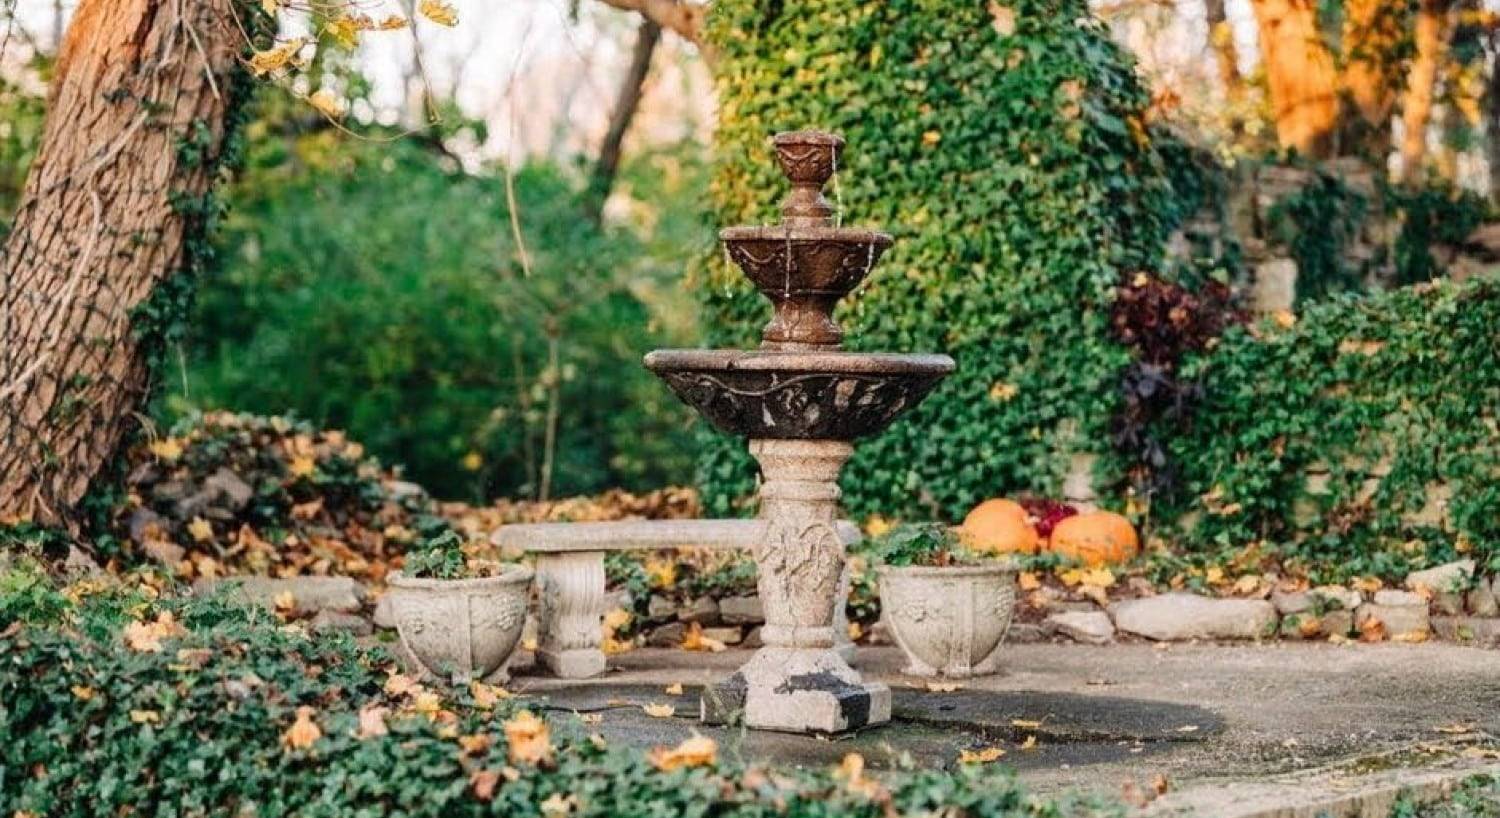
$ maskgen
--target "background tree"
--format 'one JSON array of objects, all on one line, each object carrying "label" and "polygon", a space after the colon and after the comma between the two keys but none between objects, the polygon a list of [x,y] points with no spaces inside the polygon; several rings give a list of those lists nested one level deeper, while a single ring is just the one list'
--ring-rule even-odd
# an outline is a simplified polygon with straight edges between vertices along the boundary
[{"label": "background tree", "polygon": [[30,518],[49,523],[70,522],[71,511],[132,426],[167,337],[174,332],[183,277],[191,275],[208,251],[202,239],[218,214],[212,190],[233,151],[237,114],[247,89],[239,58],[264,22],[261,13],[237,0],[184,3],[161,0],[82,0],[59,50],[41,145],[0,256],[4,282],[0,306],[0,520]]}]

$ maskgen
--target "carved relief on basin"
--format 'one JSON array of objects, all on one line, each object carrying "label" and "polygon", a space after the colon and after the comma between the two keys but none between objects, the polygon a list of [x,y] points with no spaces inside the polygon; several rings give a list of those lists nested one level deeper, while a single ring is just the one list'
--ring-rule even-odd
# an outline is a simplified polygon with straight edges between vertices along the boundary
[{"label": "carved relief on basin", "polygon": [[870,353],[707,350],[660,350],[647,355],[645,365],[665,381],[675,394],[718,428],[728,433],[762,439],[851,440],[876,434],[919,403],[954,366],[948,356]]}]

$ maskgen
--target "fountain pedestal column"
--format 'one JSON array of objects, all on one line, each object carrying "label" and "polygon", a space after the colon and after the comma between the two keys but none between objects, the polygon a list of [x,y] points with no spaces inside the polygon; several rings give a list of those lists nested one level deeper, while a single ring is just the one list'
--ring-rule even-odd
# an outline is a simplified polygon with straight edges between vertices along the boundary
[{"label": "fountain pedestal column", "polygon": [[760,492],[761,516],[766,522],[765,540],[755,547],[759,591],[767,618],[761,632],[764,645],[735,675],[704,692],[703,719],[720,722],[739,716],[752,728],[800,732],[839,732],[890,720],[891,694],[885,684],[864,682],[836,649],[835,627],[845,561],[844,544],[835,527],[839,501],[838,473],[854,450],[848,442],[829,440],[751,440],[750,451],[760,463],[764,479]]}]

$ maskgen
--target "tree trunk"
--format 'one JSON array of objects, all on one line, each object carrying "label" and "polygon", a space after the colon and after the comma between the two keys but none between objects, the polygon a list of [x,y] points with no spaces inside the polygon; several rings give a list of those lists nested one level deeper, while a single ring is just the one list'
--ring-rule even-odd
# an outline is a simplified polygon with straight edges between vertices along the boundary
[{"label": "tree trunk", "polygon": [[1227,101],[1234,102],[1241,98],[1243,91],[1242,87],[1243,83],[1238,68],[1238,57],[1232,29],[1227,19],[1225,0],[1205,0],[1205,15],[1208,28],[1208,41],[1216,57],[1217,70]]},{"label": "tree trunk", "polygon": [[1416,53],[1408,73],[1408,85],[1402,111],[1401,177],[1403,181],[1411,182],[1420,179],[1426,154],[1428,125],[1431,117],[1434,93],[1439,69],[1446,56],[1450,32],[1449,12],[1450,4],[1447,0],[1422,0],[1415,26],[1414,34]]},{"label": "tree trunk", "polygon": [[151,358],[159,353],[184,307],[161,296],[184,288],[161,285],[176,276],[193,272],[214,209],[210,194],[221,167],[231,123],[245,86],[238,58],[263,20],[236,0],[82,0],[63,40],[48,98],[48,114],[41,145],[0,259],[0,524],[21,519],[76,527],[73,509],[93,479],[116,452],[149,390]]},{"label": "tree trunk", "polygon": [[1338,77],[1333,58],[1321,37],[1317,22],[1317,3],[1313,0],[1252,0],[1257,23],[1261,53],[1267,77],[1278,141],[1285,148],[1294,148],[1304,155],[1323,157],[1330,153],[1338,121]]},{"label": "tree trunk", "polygon": [[661,26],[649,19],[643,19],[640,25],[630,64],[622,81],[617,99],[590,181],[586,197],[586,205],[589,217],[596,223],[600,221],[604,205],[612,188],[621,157],[624,138],[642,100],[645,82],[649,73],[653,55],[661,35]]},{"label": "tree trunk", "polygon": [[1399,81],[1402,71],[1396,52],[1405,34],[1405,16],[1397,5],[1382,0],[1347,0],[1344,5],[1345,17],[1343,29],[1344,85],[1354,109],[1366,123],[1389,130]]}]

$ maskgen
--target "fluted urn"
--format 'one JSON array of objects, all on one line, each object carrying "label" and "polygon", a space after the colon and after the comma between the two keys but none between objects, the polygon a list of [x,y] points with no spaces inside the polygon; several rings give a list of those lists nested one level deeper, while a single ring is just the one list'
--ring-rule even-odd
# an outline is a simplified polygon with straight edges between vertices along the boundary
[{"label": "fluted urn", "polygon": [[861,284],[893,239],[875,230],[838,226],[822,190],[837,169],[845,142],[837,135],[811,130],[775,135],[776,158],[791,185],[778,226],[728,227],[719,233],[728,255],[774,307],[757,350],[655,350],[644,361],[679,397],[721,431],[749,438],[749,450],[761,466],[760,510],[767,534],[754,550],[766,623],[762,630],[763,647],[728,680],[705,690],[702,716],[711,722],[742,718],[749,727],[798,732],[838,732],[886,722],[890,717],[890,690],[883,684],[865,682],[834,649],[833,626],[845,563],[844,545],[835,528],[840,496],[837,475],[853,451],[853,441],[877,434],[922,401],[955,365],[946,354],[852,353],[842,350],[843,332],[832,316],[836,304]]}]

